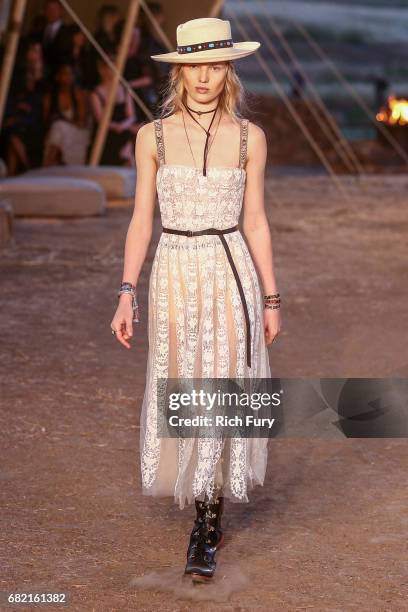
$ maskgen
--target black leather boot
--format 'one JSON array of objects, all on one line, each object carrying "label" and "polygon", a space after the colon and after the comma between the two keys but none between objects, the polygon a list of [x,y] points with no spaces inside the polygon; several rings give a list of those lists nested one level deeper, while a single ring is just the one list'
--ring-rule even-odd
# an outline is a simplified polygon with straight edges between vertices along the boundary
[{"label": "black leather boot", "polygon": [[216,566],[215,555],[217,551],[223,543],[223,533],[221,527],[221,520],[224,504],[224,497],[219,497],[212,500],[205,499],[203,502],[196,501],[197,513],[197,518],[194,525],[187,554],[187,562],[185,573],[191,575],[193,582],[204,582],[209,580],[213,577]]},{"label": "black leather boot", "polygon": [[196,513],[196,517],[190,537],[190,540],[187,552],[187,562],[185,570],[185,574],[190,574],[197,562],[200,553],[199,548],[202,537],[201,534],[205,521],[206,509],[205,501],[195,500]]}]

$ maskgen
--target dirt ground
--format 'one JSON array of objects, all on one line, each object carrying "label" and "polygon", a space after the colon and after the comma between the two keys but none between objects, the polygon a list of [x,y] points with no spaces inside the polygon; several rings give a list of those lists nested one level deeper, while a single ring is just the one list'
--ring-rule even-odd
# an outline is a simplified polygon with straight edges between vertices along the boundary
[{"label": "dirt ground", "polygon": [[[146,307],[148,279],[160,228],[159,216],[139,286],[141,320],[130,352],[119,345],[109,331],[121,275],[124,241],[132,207],[115,207],[99,218],[62,220],[15,219],[16,245],[1,254],[1,370],[2,374],[1,449],[2,511],[0,592],[67,592],[69,610],[99,611],[156,610],[224,610],[401,612],[408,609],[407,516],[407,479],[408,457],[406,439],[271,439],[266,486],[254,490],[249,504],[225,504],[226,547],[219,553],[215,585],[194,588],[181,578],[193,515],[191,506],[180,511],[170,498],[157,500],[140,495],[138,416],[144,388],[147,351]],[[282,331],[271,352],[271,372],[278,377],[408,377],[407,242],[408,218],[407,181],[401,177],[346,184],[347,196],[338,195],[327,179],[283,177],[266,181],[267,208],[272,230],[276,276],[282,297]]]}]

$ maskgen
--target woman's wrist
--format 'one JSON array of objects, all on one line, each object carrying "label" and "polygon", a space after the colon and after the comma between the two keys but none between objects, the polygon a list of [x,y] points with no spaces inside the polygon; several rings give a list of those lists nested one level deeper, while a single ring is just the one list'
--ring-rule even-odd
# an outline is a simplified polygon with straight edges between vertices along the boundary
[{"label": "woman's wrist", "polygon": [[136,285],[128,281],[122,281],[120,287],[118,294],[119,301],[123,295],[129,295],[130,300],[133,312],[133,317],[132,322],[140,322],[139,315],[139,308],[137,300],[136,289]]},{"label": "woman's wrist", "polygon": [[263,291],[264,295],[268,295],[276,293],[280,292],[279,291],[279,289],[277,287],[277,283],[274,283],[274,284],[266,286],[260,285],[263,287]]},{"label": "woman's wrist", "polygon": [[280,294],[276,289],[274,292],[270,293],[264,293],[263,297],[264,303],[264,308],[267,309],[276,309],[280,308],[281,301]]}]

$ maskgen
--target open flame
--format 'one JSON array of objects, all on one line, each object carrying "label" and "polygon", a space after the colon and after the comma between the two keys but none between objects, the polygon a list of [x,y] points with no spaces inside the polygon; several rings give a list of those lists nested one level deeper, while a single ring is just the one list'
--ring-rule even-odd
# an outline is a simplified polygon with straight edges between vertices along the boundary
[{"label": "open flame", "polygon": [[408,99],[398,98],[394,96],[389,96],[388,99],[387,106],[381,109],[376,116],[377,120],[386,123],[390,125],[402,125],[400,126],[408,125]]}]

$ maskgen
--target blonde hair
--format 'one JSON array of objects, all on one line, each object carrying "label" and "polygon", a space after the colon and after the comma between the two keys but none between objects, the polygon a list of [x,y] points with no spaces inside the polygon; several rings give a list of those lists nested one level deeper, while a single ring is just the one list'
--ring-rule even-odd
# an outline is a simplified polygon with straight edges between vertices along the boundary
[{"label": "blonde hair", "polygon": [[[221,93],[219,103],[219,110],[225,112],[233,118],[238,120],[243,117],[243,112],[247,105],[246,100],[246,92],[235,70],[234,62],[230,61],[228,66],[224,89]],[[182,109],[182,103],[185,99],[187,91],[184,85],[182,74],[182,68],[184,64],[174,64],[170,71],[167,83],[163,90],[163,100],[159,107],[159,117],[163,118],[176,112]]]}]

